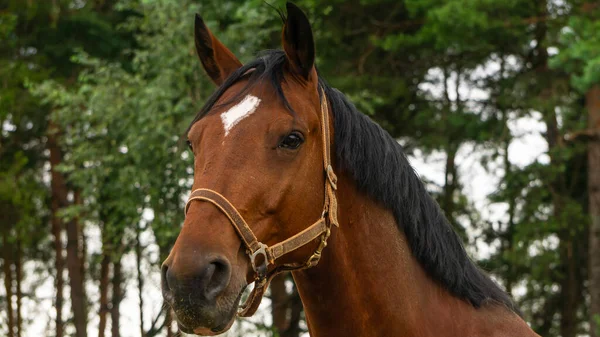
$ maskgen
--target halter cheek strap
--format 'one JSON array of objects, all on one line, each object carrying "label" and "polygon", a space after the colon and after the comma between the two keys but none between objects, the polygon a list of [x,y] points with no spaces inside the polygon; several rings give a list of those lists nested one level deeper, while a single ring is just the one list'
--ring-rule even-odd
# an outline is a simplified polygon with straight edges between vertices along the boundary
[{"label": "halter cheek strap", "polygon": [[[266,245],[258,240],[249,226],[241,215],[228,199],[215,191],[203,188],[194,190],[186,203],[185,210],[186,215],[192,201],[203,201],[211,203],[226,215],[244,244],[255,274],[255,285],[250,295],[238,312],[238,317],[251,317],[256,311],[269,284],[273,277],[282,272],[304,269],[315,266],[319,262],[322,251],[327,244],[327,240],[330,236],[332,224],[339,227],[337,216],[337,201],[335,193],[337,186],[337,179],[331,164],[330,141],[330,132],[327,99],[321,87],[321,124],[323,143],[323,157],[325,180],[325,195],[322,215],[317,221],[302,231],[287,239],[271,246]],[[311,256],[305,262],[276,265],[276,260],[286,254],[302,247],[312,242],[320,237],[319,245]],[[274,266],[270,272],[268,266]]]}]

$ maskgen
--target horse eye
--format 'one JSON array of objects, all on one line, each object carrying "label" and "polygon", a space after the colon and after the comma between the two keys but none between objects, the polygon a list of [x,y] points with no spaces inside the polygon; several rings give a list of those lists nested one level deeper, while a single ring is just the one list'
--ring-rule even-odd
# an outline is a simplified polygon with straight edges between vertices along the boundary
[{"label": "horse eye", "polygon": [[191,152],[192,151],[193,151],[192,145],[190,141],[188,139],[186,142]]},{"label": "horse eye", "polygon": [[279,144],[280,149],[281,148],[290,149],[297,149],[304,141],[302,134],[298,132],[294,131],[283,138]]}]

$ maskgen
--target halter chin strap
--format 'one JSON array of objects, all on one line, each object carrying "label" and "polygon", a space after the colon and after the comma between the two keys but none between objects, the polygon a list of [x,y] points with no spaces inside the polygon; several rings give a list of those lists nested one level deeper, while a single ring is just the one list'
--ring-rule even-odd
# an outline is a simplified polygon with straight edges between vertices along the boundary
[{"label": "halter chin strap", "polygon": [[[315,266],[319,262],[322,251],[327,244],[332,224],[339,227],[337,216],[337,201],[335,193],[337,186],[337,178],[331,165],[330,138],[330,132],[327,99],[321,87],[321,127],[323,142],[323,158],[325,178],[325,197],[322,215],[316,222],[297,234],[279,243],[269,246],[259,242],[251,229],[237,210],[226,198],[217,192],[209,189],[197,189],[192,192],[186,204],[185,209],[186,215],[192,201],[196,200],[210,202],[226,215],[244,244],[255,274],[254,287],[250,295],[238,312],[238,317],[251,317],[256,311],[269,284],[273,277],[282,272],[304,269]],[[276,260],[282,256],[306,245],[320,238],[319,244],[315,251],[305,262],[276,265]],[[270,271],[268,266],[273,266]]]}]

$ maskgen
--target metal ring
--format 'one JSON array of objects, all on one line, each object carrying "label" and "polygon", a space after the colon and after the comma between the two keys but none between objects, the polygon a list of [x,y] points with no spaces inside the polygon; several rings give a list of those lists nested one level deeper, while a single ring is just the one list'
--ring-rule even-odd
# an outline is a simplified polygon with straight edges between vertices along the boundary
[{"label": "metal ring", "polygon": [[[257,273],[257,274],[260,280],[261,279],[265,278],[267,274],[268,264],[268,258],[266,249],[269,247],[264,244],[259,242],[259,244],[258,242],[259,248],[250,255],[250,259],[253,270]],[[263,255],[264,259],[262,264],[258,266],[256,264],[256,257],[259,255]]]}]

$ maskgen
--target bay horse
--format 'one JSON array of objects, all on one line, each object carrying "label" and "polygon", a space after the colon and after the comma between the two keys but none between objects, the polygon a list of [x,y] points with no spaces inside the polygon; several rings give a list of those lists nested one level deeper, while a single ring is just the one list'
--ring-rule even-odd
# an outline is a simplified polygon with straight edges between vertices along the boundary
[{"label": "bay horse", "polygon": [[[186,217],[176,243],[162,267],[162,285],[164,300],[172,307],[181,331],[202,335],[215,335],[228,331],[237,315],[248,316],[254,313],[272,276],[291,270],[304,306],[310,336],[537,336],[521,318],[510,297],[470,260],[459,238],[411,166],[397,141],[358,110],[342,93],[327,85],[316,70],[313,34],[307,16],[295,5],[288,2],[282,35],[283,51],[265,51],[256,59],[244,65],[211,32],[197,14],[195,21],[195,42],[197,53],[206,72],[218,88],[193,120],[186,134],[195,159],[192,192],[185,208]],[[239,312],[238,307],[244,288],[254,281],[254,289]]]}]

